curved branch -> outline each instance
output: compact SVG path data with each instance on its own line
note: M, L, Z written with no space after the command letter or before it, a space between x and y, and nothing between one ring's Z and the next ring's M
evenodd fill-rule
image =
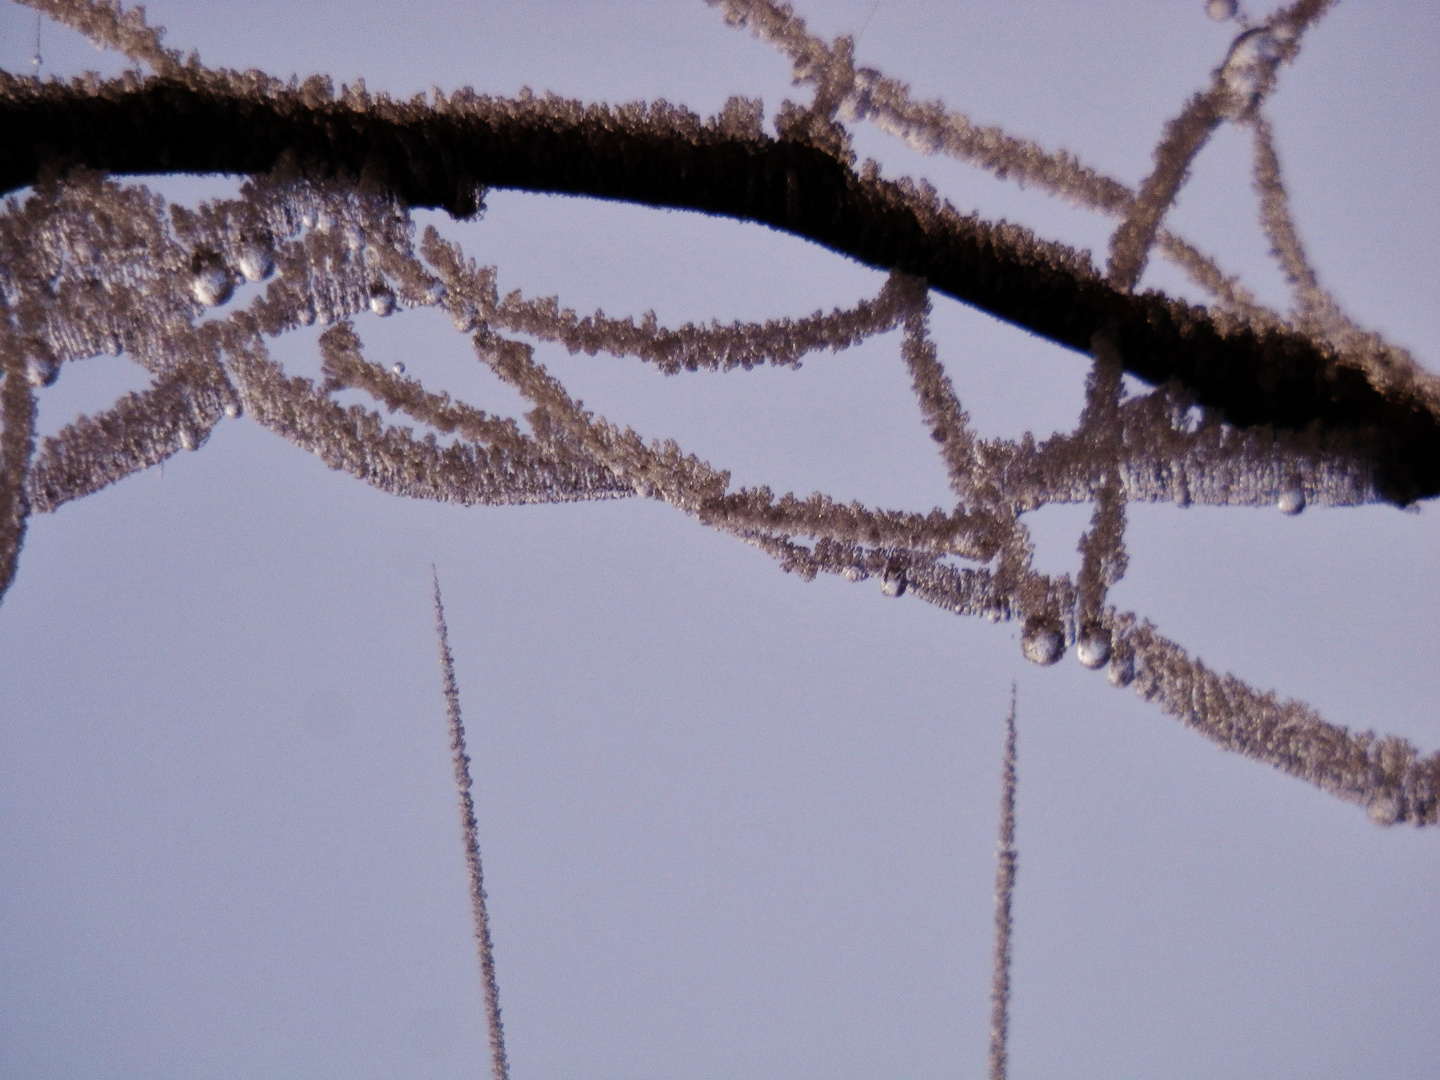
M1378 488L1400 505L1440 493L1440 420L1413 371L1380 388L1331 349L1296 333L1228 325L1205 311L1154 293L1133 296L1111 286L1072 250L1039 241L1025 229L964 216L913 184L861 175L821 147L711 124L665 104L608 109L549 99L494 100L470 95L400 104L352 91L333 101L322 86L285 87L272 80L187 70L182 76L91 85L0 80L0 191L13 191L52 171L80 165L124 174L290 172L314 178L344 176L393 193L413 206L440 207L459 217L475 213L484 186L586 196L723 215L777 228L873 266L925 278L933 288L1067 348L1087 354L1094 332L1112 326L1128 372L1152 384L1174 379L1234 425L1353 430L1375 464Z

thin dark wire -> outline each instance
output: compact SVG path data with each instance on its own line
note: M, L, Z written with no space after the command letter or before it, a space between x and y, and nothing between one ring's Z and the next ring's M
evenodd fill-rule
M472 784L452 655L448 643L448 629L444 615L437 573L432 565L433 592L443 688L446 704L456 785L470 881L470 897L481 970L493 1076L494 1080L508 1080L508 1068L498 996L498 984L495 969L478 840L478 831L471 792Z
M1001 812L997 856L995 929L992 981L992 1010L989 1055L989 1080L1006 1080L1008 1064L1008 1032L1011 958L1012 900L1018 860L1015 845L1016 747L1016 684L1012 682L1011 701L1006 723L1007 733L1002 771Z

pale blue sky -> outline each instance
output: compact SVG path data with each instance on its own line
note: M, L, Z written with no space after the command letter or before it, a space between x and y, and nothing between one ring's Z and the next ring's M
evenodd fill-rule
M485 1045L428 596L429 564L440 568L469 732L507 1038L515 1080L920 1080L983 1076L1000 750L1010 679L1019 679L1020 779L1012 1060L1015 1080L1428 1079L1440 1074L1440 855L1434 831L1377 829L1361 811L1212 745L1068 658L1051 670L1023 663L1014 627L958 619L866 584L792 579L765 557L652 502L457 510L376 493L244 420L223 423L205 447L32 523L17 581L0 608L0 1072L22 1080L432 1079L481 1075ZM1440 747L1440 521L1433 507L1305 512L1132 507L1129 574L1115 596L1217 668L1314 704L1328 720ZM435 84L513 94L524 84L594 101L665 97L708 115L735 92L763 98L769 116L791 90L785 61L700 2L431 4L418 14L371 3L151 2L169 42L218 65L330 74L407 95ZM1340 4L1283 79L1271 111L1300 226L1323 279L1354 313L1438 368L1440 9L1427 3ZM932 97L1138 182L1162 125L1223 57L1231 33L1192 3L882 3L857 52ZM948 496L891 335L800 369L665 378L631 361L538 353L591 407L729 468L738 481L925 511ZM621 315L655 309L662 322L806 314L875 292L881 275L759 227L617 205L497 193L479 223L435 222L514 288ZM938 297L934 327L962 400L985 435L1072 427L1086 361ZM1225 131L1199 160L1171 221L1272 300L1283 296L1254 217L1243 139ZM1108 223L861 130L859 152L934 183L956 203L1103 253ZM356 320L372 353L488 408L517 410L440 315ZM104 357L69 367L40 404L44 432L142 382L134 365ZM1041 569L1074 571L1085 509L1034 514ZM23 70L32 48L33 14L0 2L0 66ZM797 5L825 35L858 28L872 0ZM47 69L116 64L47 24ZM297 373L316 371L312 333L276 350ZM234 189L231 181L163 182L187 200Z

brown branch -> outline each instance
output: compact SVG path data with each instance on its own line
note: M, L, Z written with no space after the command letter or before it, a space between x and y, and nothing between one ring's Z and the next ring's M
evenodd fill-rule
M1409 386L1382 391L1330 348L1294 332L1227 325L1200 309L1151 293L1133 296L1110 285L1071 250L1039 241L1025 229L967 218L916 185L861 175L824 148L701 120L672 106L587 107L554 99L495 100L466 95L400 104L353 91L336 101L315 81L295 90L261 78L188 70L181 77L65 85L0 77L0 191L16 190L51 172L78 165L124 174L289 172L313 178L344 177L393 193L412 206L441 207L458 216L473 214L485 186L586 196L704 212L760 223L815 242L872 266L923 277L936 289L1067 348L1088 353L1094 332L1112 326L1128 372L1152 384L1174 379L1234 425L1347 430L1359 433L1386 499L1403 504L1440 493L1440 419Z

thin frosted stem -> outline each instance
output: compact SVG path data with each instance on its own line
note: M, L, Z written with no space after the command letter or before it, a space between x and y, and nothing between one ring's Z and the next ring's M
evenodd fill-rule
M1017 865L1015 842L1016 750L1016 686L1012 683L1011 701L1006 723L1006 740L1002 771L1002 796L997 858L995 928L991 998L992 1005L989 1054L989 1080L1006 1080L1008 1064L1008 1042L1013 894Z
M508 1080L508 1069L495 968L478 840L478 831L471 789L470 759L467 753L457 685L438 579L432 568L433 591L443 688L448 718L455 779L468 868L471 905L481 970L493 1080Z

